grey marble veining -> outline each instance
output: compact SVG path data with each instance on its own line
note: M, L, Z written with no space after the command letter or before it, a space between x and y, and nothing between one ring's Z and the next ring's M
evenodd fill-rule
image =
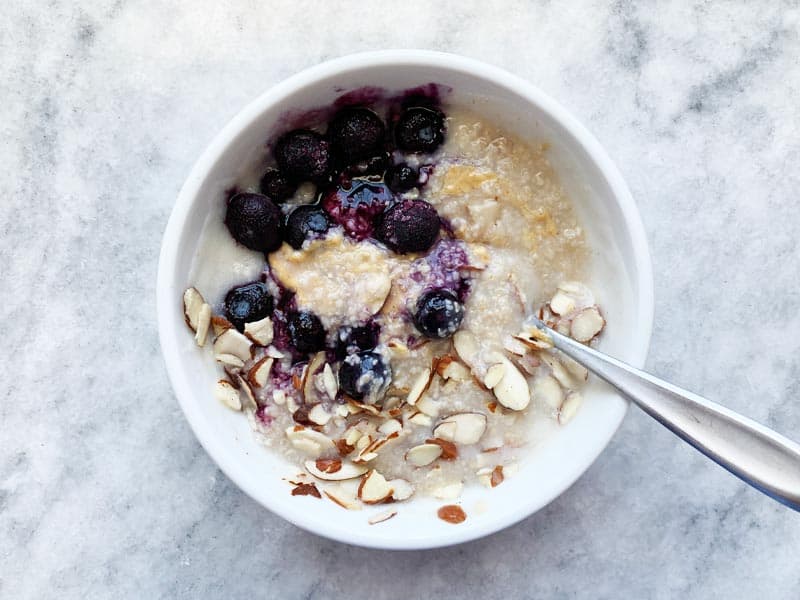
M154 282L160 238L176 194L192 163L217 131L251 98L291 73L329 58L369 48L418 47L457 52L498 64L533 81L564 104L595 133L622 170L642 211L654 257L657 315L649 368L800 439L800 254L796 243L800 226L800 9L793 2L523 2L491 3L474 0L381 2L96 0L0 3L0 311L4 336L0 413L0 598L464 598L798 598L800 517L748 489L634 410L597 463L563 496L522 524L477 542L433 552L386 553L348 547L302 532L259 507L222 476L193 437L172 395L157 346Z

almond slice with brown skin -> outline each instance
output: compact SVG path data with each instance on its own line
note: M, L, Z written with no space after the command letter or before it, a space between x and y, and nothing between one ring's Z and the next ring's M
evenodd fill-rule
M388 482L391 487L393 488L392 499L396 501L403 501L411 497L414 492L413 486L407 481L403 479L393 479Z
M246 323L244 329L244 334L255 343L261 346L267 346L272 343L274 334L273 323L271 317L266 317L258 321Z
M468 445L476 443L480 440L486 430L487 422L487 418L484 414L473 412L466 412L451 415L440 422L433 430L434 437L464 445Z
M321 433L299 425L296 425L286 428L286 436L295 448L313 457L317 457L326 452L331 452L335 451L335 445L328 437Z
M246 402L242 403L243 408L254 411L258 408L257 402L251 387L245 379L237 374L237 381L240 387L240 390L244 392Z
M206 341L211 321L212 314L210 305L204 303L200 309L197 318L197 327L195 335L195 339L198 346L203 347Z
M317 404L312 407L309 411L308 416L309 420L318 425L325 425L329 422L333 415L325 409L325 407L321 404Z
M414 406L419 400L428 388L432 380L432 374L431 369L425 368L415 380L409 392L406 400L407 404Z
M217 400L232 410L241 411L242 407L240 396L238 391L230 381L224 380L219 380L215 386L214 395Z
M414 466L421 467L426 466L432 463L443 454L443 448L439 445L431 443L426 443L412 447L406 452L405 459Z
M272 357L265 356L255 363L248 373L247 376L248 382L254 387L264 387L268 380L274 361Z
M335 400L338 392L338 383L330 364L326 363L321 374L323 386L326 394L330 400Z
M197 331L200 312L205 302L203 297L196 288L192 287L186 289L183 295L183 304L185 321L192 331Z
M507 408L514 410L524 410L530 404L530 390L526 379L514 365L509 360L504 357L500 357L501 362L505 365L506 369L501 379L494 387L492 391L500 404Z
M393 489L382 474L375 470L370 470L363 478L358 489L358 498L362 500L365 504L378 504L386 501L392 497Z
M572 320L570 326L570 336L577 341L584 343L589 341L599 334L605 326L605 321L596 306L581 310Z
M368 524L372 525L387 521L397 515L397 511L391 510L376 515L368 519Z
M218 362L232 367L236 367L240 368L244 366L244 361L238 357L231 354L226 354L216 354L215 358Z
M368 467L362 465L358 465L350 461L343 461L339 459L320 459L316 460L309 460L304 463L305 468L310 474L319 479L327 481L339 481L357 478L367 472ZM335 468L336 464L333 460L338 461L338 469Z
M235 356L243 361L248 361L251 357L251 351L252 343L247 337L240 333L235 329L227 329L218 336L213 345L213 349L216 356L227 354Z
M478 357L480 351L480 347L477 339L474 334L466 330L459 330L454 334L453 339L454 348L463 362L472 367L475 363Z

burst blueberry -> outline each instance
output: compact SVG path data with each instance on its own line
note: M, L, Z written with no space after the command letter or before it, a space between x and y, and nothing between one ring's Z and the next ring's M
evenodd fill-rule
M276 169L268 169L261 178L260 183L260 191L275 202L280 203L292 197L296 191L297 187L294 183L290 182L286 176Z
M374 349L378 345L379 327L374 323L369 323L365 325L354 327L344 327L340 328L336 335L335 346L335 356L340 360L352 353Z
M391 190L397 192L404 192L409 190L418 185L419 173L417 170L405 163L402 163L391 167L386 171L385 180Z
M444 115L436 109L416 106L406 109L400 116L394 128L394 136L398 147L408 152L432 153L444 142Z
M383 142L385 131L384 125L380 118L371 110L361 107L349 107L339 111L330 122L327 135L334 150L348 163L370 157L377 152Z
M276 249L281 245L280 226L282 215L280 209L267 196L251 193L240 193L231 198L227 207L225 222L231 234L238 242L251 249L268 253Z
M319 351L324 349L326 332L319 318L313 313L306 311L300 311L290 315L287 320L287 326L290 340L295 349L302 353L310 353Z
M419 200L405 200L394 205L387 209L379 220L375 230L375 237L397 253L423 252L428 250L437 239L441 223L438 214L433 206L426 202Z
M362 240L373 235L375 227L375 222L387 205L393 201L393 194L384 183L360 179L344 180L335 188L325 195L322 201L322 205L333 221L342 226L348 235L358 240Z
M459 329L464 317L464 307L453 292L449 290L432 290L422 295L418 300L413 318L414 323L418 330L427 337L441 339L450 337Z
M391 371L389 365L378 352L367 351L348 355L341 364L338 372L339 386L342 392L354 399L363 401L369 404L375 404L381 400L391 380Z
M288 244L297 249L301 248L305 240L324 235L330 227L330 223L327 214L321 207L314 205L302 205L292 211L286 221L286 225L284 231L284 237Z
M262 282L255 282L232 288L226 295L224 305L226 318L240 331L244 330L245 323L258 321L271 315L273 310L273 299L266 284Z
M288 180L295 183L310 181L317 184L323 184L328 181L332 166L331 154L329 142L316 132L305 129L297 129L284 134L276 143L274 154L281 172L285 174Z

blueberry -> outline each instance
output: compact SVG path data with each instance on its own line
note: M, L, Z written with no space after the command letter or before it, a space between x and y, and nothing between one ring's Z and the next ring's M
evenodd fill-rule
M331 169L331 154L329 144L321 135L313 131L305 129L298 129L286 133L277 141L274 153L279 167L289 181L296 183L306 181L310 181L317 184L325 183L329 177Z
M352 164L346 168L346 173L352 177L361 177L374 176L377 178L381 178L386 170L390 162L390 154L387 152L381 152Z
M382 242L398 254L427 251L433 244L438 236L441 223L438 214L433 206L421 200L405 200L394 205L387 209L379 220L375 232L375 238Z
M412 107L405 110L399 117L394 129L395 141L400 149L410 152L419 152L430 153L440 146L444 140L444 117L442 113L432 108L418 107Z
M370 351L348 355L341 364L338 372L339 386L343 393L356 400L362 400L369 404L375 404L384 394L391 380L391 371L389 366L380 354Z
M284 233L284 237L288 244L296 249L300 249L306 239L323 235L328 230L330 223L327 214L321 207L314 205L303 205L294 209L287 218Z
M374 112L366 108L358 107L351 107L339 111L330 122L327 135L335 152L339 154L346 162L350 163L367 158L376 153L383 141L385 130L383 122Z
M266 284L262 282L256 282L232 288L226 295L224 305L226 318L240 331L244 330L245 323L257 321L271 315L273 310L273 299L269 292Z
M311 312L302 311L291 314L288 318L287 325L291 343L299 352L304 353L316 352L324 349L326 332L319 318Z
M364 239L373 235L375 227L375 221L393 199L393 194L384 183L358 179L342 181L339 186L335 188L323 197L322 205L333 221L342 226L348 235L358 240Z
M418 185L419 174L417 170L404 163L392 166L388 169L385 175L385 181L391 190L397 192L404 192L409 190Z
M433 290L422 295L417 302L416 311L413 317L414 323L418 330L426 336L433 338L447 338L454 334L462 323L464 315L464 309L454 293L448 290Z
M379 329L375 323L371 323L366 325L355 327L342 327L337 333L335 343L335 356L340 360L352 353L374 349L378 345Z
M280 203L292 197L296 191L297 187L294 183L290 182L281 172L275 169L268 169L261 178L260 183L260 189L261 193L267 196L275 202Z
M267 253L277 249L281 245L280 226L282 216L279 208L267 196L251 193L240 193L231 198L228 204L225 222L231 234L238 242L251 249Z

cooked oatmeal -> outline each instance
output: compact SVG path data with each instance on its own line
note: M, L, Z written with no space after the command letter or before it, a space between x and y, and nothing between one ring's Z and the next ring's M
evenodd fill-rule
M465 485L480 483L491 489L513 475L532 445L575 415L586 371L556 354L525 319L535 314L561 331L589 344L605 325L591 292L579 282L587 279L589 251L583 230L549 162L546 143L531 145L458 107L398 108L383 106L339 112L327 127L289 131L273 147L279 170L270 169L259 184L245 179L227 206L226 223L235 240L266 257L257 268L251 252L245 266L208 248L225 230L220 223L201 245L190 290L183 297L188 321L200 346L213 338L213 350L221 369L215 396L230 408L245 411L260 439L303 472L291 481L307 495L313 482L329 500L348 508L427 495L444 500L458 499ZM234 286L225 296L203 298L204 286L217 289Z

